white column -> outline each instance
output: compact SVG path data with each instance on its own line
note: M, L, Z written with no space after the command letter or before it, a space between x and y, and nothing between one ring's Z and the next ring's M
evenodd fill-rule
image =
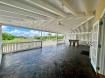
M41 49L43 47L43 43L42 36L42 31L40 31L41 33L41 39L42 43L41 44Z
M68 46L69 44L69 38L70 40L72 35L70 33L66 33L65 36L65 42Z
M57 36L57 46L58 44L58 32L56 36Z
M2 25L0 25L0 63L1 65L2 53Z
M98 53L98 61L100 70L99 71L100 74L105 75L105 21L104 23L105 19L103 16L103 25L101 26L100 24L100 27L103 27L101 29L102 33L101 31L101 37L100 42L101 46L100 53Z
M64 34L64 43L66 43L66 34Z

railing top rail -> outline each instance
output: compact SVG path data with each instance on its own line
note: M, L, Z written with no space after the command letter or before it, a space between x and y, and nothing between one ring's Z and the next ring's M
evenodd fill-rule
M63 40L57 40L60 41L65 41Z
M43 42L41 40L39 41L32 41L20 42L3 42L3 44L14 44L23 43L27 43L38 42Z

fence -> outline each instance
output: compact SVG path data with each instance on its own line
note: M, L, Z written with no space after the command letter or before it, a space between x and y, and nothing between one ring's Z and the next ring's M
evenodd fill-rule
M42 41L32 41L28 42L20 42L14 43L10 42L6 43L3 43L2 50L4 54L7 53L11 53L19 51L31 49L36 48L41 48L42 46Z

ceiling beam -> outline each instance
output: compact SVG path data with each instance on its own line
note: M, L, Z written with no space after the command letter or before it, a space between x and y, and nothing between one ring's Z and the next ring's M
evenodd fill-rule
M86 32L90 32L92 30L89 30L89 27L92 27L89 25L89 21L85 23L85 26Z
M35 20L35 18L28 17L24 15L21 15L9 12L0 10L0 16L5 16L17 18L22 19L26 19L29 20L27 19L31 20Z
M0 0L0 3L6 5L10 6L16 9L21 9L21 10L30 12L41 15L49 17L57 18L58 16L49 12L45 11L43 11L35 7L28 6L27 4L20 2L19 1L21 0L15 1L17 0L8 0L10 1L6 0Z
M22 11L24 10L14 8L10 6L6 5L0 3L0 12L1 10L3 14L3 12L7 13L11 13L17 15L15 14L19 15L29 18L33 18L35 21L36 17L37 19L40 18L44 19L45 18L46 20L47 17L36 14L28 11Z
M87 22L93 18L95 17L93 16L89 16L91 17L87 17L87 19L79 24L75 27L74 26L73 30L77 28Z
M74 18L67 20L66 19L63 23L68 31L69 31L73 30L71 29L78 25L81 21L82 18L83 20L83 17L74 17Z
M84 23L82 27L83 28L83 32L86 32L86 23Z
M78 27L77 31L78 29L78 33L80 33L80 29Z
M79 31L82 32L82 25L79 27L77 27L81 30Z
M24 0L32 4L44 9L57 15L64 17L67 15L62 11L58 9L53 6L48 2L45 0Z
M19 14L9 13L9 12L5 12L0 10L0 19L3 22L3 21L10 21L10 22L13 21L14 22L14 21L17 21L17 22L24 22L22 23L22 26L24 23L27 23L28 26L30 26L31 25L34 24L33 26L35 26L36 27L36 24L37 26L41 26L46 23L46 21L43 21L44 19L43 18L41 23L41 19L36 19L36 18L27 17L23 15L18 15ZM47 20L48 23L50 21L50 19L49 20ZM15 20L13 21L13 20ZM25 24L26 25L26 24Z
M74 16L78 16L77 15L76 11L72 8L69 2L69 0L63 0L64 5L70 10L71 14L73 14Z
M80 10L84 12L85 16L90 16L94 15L93 12L93 10L88 10L89 6L90 7L88 3L89 2L93 3L92 2L92 1L79 0L78 2L80 7ZM92 9L94 5L92 5L91 8ZM94 3L95 3L95 2L94 1ZM87 6L87 4L88 4L88 5Z
M83 0L79 0L78 3L80 7L80 9L83 13L84 11L84 15L88 15L88 13L85 5Z

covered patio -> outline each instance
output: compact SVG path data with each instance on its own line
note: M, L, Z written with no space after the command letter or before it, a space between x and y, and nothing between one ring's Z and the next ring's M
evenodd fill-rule
M104 36L105 30L105 1L103 0L0 0L0 78L83 78L94 78L105 75L105 48L104 50L105 42L105 34ZM56 41L45 41L41 38L38 41L32 41L16 43L7 43L3 42L2 35L3 31L2 30L2 26L9 26L26 28L39 31L42 38L42 31L43 32L49 32L56 33ZM63 40L59 40L58 38L58 34L63 34L64 36Z

